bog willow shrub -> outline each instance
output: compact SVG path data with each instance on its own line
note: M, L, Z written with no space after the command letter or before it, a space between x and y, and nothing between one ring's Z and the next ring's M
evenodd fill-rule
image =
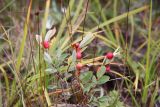
M80 42L71 43L72 50L72 55L69 55L68 52L62 51L59 47L58 45L54 53L50 53L46 50L49 50L51 38L52 38L56 31L55 27L54 29L49 30L46 34L44 38L44 40L42 40L42 36L38 35L36 35L36 38L39 45L40 45L42 46L40 47L45 49L44 54L44 59L47 63L46 70L44 70L50 74L53 74L53 77L56 78L58 74L58 78L62 77L60 78L62 79L57 79L58 83L60 83L65 81L68 90L69 89L70 89L69 85L70 83L64 80L70 79L68 78L71 77L77 77L70 82L74 82L76 78L79 83L76 85L80 85L78 86L72 86L75 88L79 87L78 90L83 92L82 95L85 94L87 97L88 98L87 103L90 104L95 101L93 98L99 100L105 99L102 101L105 105L106 100L107 102L106 95L105 93L104 95L104 89L100 86L103 84L109 81L110 77L106 75L105 76L106 72L111 73L112 73L111 70L110 65L114 60L116 58L120 55L120 50L119 46L114 52L107 52L107 54L103 56L99 56L102 58L100 59L94 59L95 63L98 62L102 61L100 65L98 65L99 67L98 72L97 70L95 75L93 72L94 71L86 71L83 69L88 68L89 68L96 65L93 65L93 60L91 59L86 60L86 59L82 57L82 52L83 52L88 48L88 44L90 44L95 38L94 34L90 32L85 35L87 36L84 36L83 40L79 41ZM94 93L96 93L98 91L99 94L100 92L100 96L95 96ZM53 87L59 88L63 88L58 85L56 86ZM71 96L67 97L68 98Z

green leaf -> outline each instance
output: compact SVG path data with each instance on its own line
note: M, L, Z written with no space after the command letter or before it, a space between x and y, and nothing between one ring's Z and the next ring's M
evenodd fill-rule
M67 58L69 54L62 54L61 58L63 58L61 60L63 61Z
M57 69L52 67L53 68L48 68L44 71L50 74L57 72Z
M58 59L61 58L62 52L61 48L60 50L59 48L56 53L56 56Z
M103 84L107 82L108 80L109 82L109 76L102 76L98 81L97 83L99 84Z
M108 97L107 96L103 96L103 97L98 98L99 106L101 107L105 107L109 106L108 99Z
M94 83L90 83L85 86L83 91L85 92L89 92L92 87L94 87L95 84Z
M48 41L53 37L56 32L56 28L54 26L54 28L50 30L46 33L45 40Z
M72 55L72 61L73 63L76 62L76 52L77 51L73 50Z
M97 80L95 76L92 77L92 82L95 83L97 83Z
M71 73L66 73L64 78L62 79L65 80L69 79L72 75Z
M105 66L101 66L100 70L97 72L97 75L98 79L102 77L105 73L106 69Z
M44 52L44 60L50 64L52 63L52 60L50 56L47 52Z
M123 102L122 103L119 99L119 95L120 96L117 91L114 90L108 93L110 94L107 96L108 98L109 105L115 107L124 107Z
M55 85L49 85L47 88L52 90L57 88L57 86Z
M85 37L83 39L80 44L80 48L82 48L90 43L94 38L93 34L90 32L88 33L87 33Z
M91 79L93 75L94 74L90 71L89 71L82 73L80 76L80 78L83 83L87 83L90 79L91 81Z
M108 98L107 96L102 96L104 97L101 97L97 100L101 102L105 102L109 99Z

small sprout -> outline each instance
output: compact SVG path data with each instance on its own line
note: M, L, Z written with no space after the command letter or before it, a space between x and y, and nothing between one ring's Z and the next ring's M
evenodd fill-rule
M112 52L108 52L106 55L106 59L107 57L110 61L114 56Z
M51 46L50 45L48 41L45 41L42 43L44 48L47 49Z
M79 59L83 58L82 57L82 55L81 51L78 51L76 54L76 58Z
M110 70L110 65L106 65L105 68L106 66L106 72L109 72Z
M81 63L78 63L76 66L77 71L78 70L81 70L83 66Z

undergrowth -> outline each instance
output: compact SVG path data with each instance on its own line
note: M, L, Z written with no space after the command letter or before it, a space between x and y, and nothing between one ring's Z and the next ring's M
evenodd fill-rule
M110 107L158 107L160 104L159 89L160 63L160 58L159 53L160 49L159 24L160 19L158 16L159 13L158 8L155 8L158 1L151 1L149 2L137 0L112 0L108 1L98 0L62 0L58 1L54 0L41 0L43 1L30 0L25 2L12 0L0 1L1 10L0 8L0 25L1 23L0 37L0 107L11 107L15 106L34 107L56 106L61 107L69 106Z

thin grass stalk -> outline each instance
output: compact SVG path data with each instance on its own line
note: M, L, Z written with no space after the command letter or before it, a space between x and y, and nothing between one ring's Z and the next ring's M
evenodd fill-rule
M148 96L147 97L148 93L148 88L150 87L146 87L149 83L149 79L150 79L149 77L150 73L150 60L151 46L151 35L152 21L152 0L150 0L150 9L149 22L148 37L148 44L147 49L146 62L146 66L145 79L144 88L142 96L142 103L145 104L146 104L146 103Z
M55 51L56 47L55 48L54 44L57 44L59 45L59 41L62 35L65 28L65 26L67 22L66 23L66 19L67 17L67 20L70 16L69 15L69 9L71 12L75 1L76 0L70 0L69 5L71 7L68 7L66 12L66 18L64 16L64 18L63 19L59 29L58 34L57 34L55 43L53 44L52 44L51 48L52 52Z
M40 61L39 64L41 65L40 76L41 88L43 91L43 93L47 102L47 105L50 106L52 105L50 104L52 104L50 99L48 95L48 93L45 87L45 82L46 76L45 72L43 72L44 76L42 80L42 78L41 73L42 75L42 71L44 71L45 67L45 64L46 66L44 59L42 63L41 62L40 58L39 60ZM42 40L44 40L44 36L46 32L46 23L48 18L50 5L51 3L50 4L51 0L48 0L46 1L45 12L42 24L42 28L41 32ZM44 102L46 101L42 98L42 99ZM38 55L41 56L41 54ZM39 53L41 53L40 51ZM39 47L40 49L40 46Z
M26 107L24 96L22 84L20 78L19 79L20 73L19 75L20 71L20 67L22 59L22 58L24 51L26 39L27 35L29 22L31 10L32 4L32 0L31 0L29 4L27 15L26 21L24 27L24 32L22 40L20 47L20 48L17 61L16 66L16 71L15 75L16 73L15 77L20 87L21 98L23 98L21 100L24 107Z
M107 21L106 21L99 25L99 28L101 28L110 24L114 22L118 21L127 17L128 16L136 14L145 10L149 8L148 7L147 5L145 6L144 6L140 8L133 10L129 12L127 12L123 14L113 18ZM96 27L95 27L90 30L91 32L95 31L98 27L97 25Z

